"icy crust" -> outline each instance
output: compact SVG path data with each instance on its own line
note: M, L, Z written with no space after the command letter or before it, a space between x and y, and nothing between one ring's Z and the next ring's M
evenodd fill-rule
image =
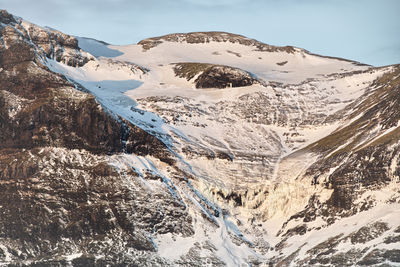
M332 122L325 122L329 114L334 114L336 110L344 107L350 102L362 94L367 86L371 84L371 73L361 73L354 76L359 77L360 83L356 81L348 82L341 80L314 80L309 83L284 87L260 86L254 86L247 88L226 89L222 92L217 90L197 91L190 88L174 88L168 87L168 96L164 96L165 89L154 89L145 92L141 87L127 93L137 99L142 109L152 111L160 115L169 125L173 126L171 135L179 142L174 146L181 149L192 168L205 179L219 185L226 185L229 191L244 188L253 183L262 183L266 180L273 179L276 164L279 158L295 150L306 146L331 132L339 125L340 119L336 119ZM342 88L342 83L352 89L335 98L340 92L337 88ZM384 72L376 72L376 77ZM152 96L144 97L146 93Z
M96 57L113 57L118 56L123 54L117 50L115 50L111 49L107 46L110 45L102 41L99 41L95 39L82 37L75 37L77 38L79 47L85 51L89 52L92 55Z

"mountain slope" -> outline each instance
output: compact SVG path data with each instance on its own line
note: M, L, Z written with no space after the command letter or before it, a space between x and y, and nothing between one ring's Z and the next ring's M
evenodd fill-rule
M0 228L0 264L67 266L96 265L171 266L257 266L278 265L282 266L395 264L400 262L398 249L400 220L398 108L399 102L399 65L377 68L346 60L315 55L303 49L291 47L275 47L238 35L220 32L175 34L143 40L136 45L115 46L85 38L75 38L53 30L39 27L2 11L0 15L2 44L0 51L0 118L1 132L0 173L2 190Z

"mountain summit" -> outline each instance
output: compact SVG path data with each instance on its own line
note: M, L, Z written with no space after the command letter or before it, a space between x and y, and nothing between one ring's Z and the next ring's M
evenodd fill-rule
M288 53L292 53L296 51L294 47L290 46L281 47L277 46L268 45L253 39L251 39L241 35L224 32L192 32L190 33L180 33L170 34L158 37L150 38L141 41L137 44L142 45L143 49L147 50L152 48L163 42L182 42L190 44L197 44L215 42L224 42L235 43L247 46L252 46L256 47L259 51L276 52L281 51L285 51Z
M243 36L220 32L173 34L144 40L134 45L116 46L88 38L70 36L54 29L40 27L2 10L0 14L0 231L0 265L13 266L332 266L396 265L400 264L400 64L377 68L348 60L317 55L300 48L271 46Z

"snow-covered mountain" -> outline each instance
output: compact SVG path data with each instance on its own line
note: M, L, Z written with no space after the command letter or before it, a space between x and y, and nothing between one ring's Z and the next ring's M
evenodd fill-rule
M341 266L383 264L400 265L400 129L400 65L378 68L343 59L316 55L300 48L271 46L243 36L221 32L173 34L144 40L135 45L115 46L89 38L73 37L49 28L42 28L1 10L0 17L0 127L0 184L3 194L0 198L0 265L93 266L121 265L144 266Z

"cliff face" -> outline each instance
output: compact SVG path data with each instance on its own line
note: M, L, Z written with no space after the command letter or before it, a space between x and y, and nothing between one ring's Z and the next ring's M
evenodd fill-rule
M136 253L143 250L144 262L164 262L154 254L155 249L149 231L166 233L177 231L191 234L191 227L184 206L169 194L158 195L156 201L148 202L151 195L138 181L138 174L130 168L121 170L111 166L111 159L107 155L120 152L133 153L137 155L152 155L170 163L171 157L165 145L155 137L115 115L105 112L92 95L78 90L63 76L50 71L45 65L46 57L55 59L72 66L82 66L89 59L81 57L76 39L67 35L44 30L31 25L25 29L11 14L1 11L0 16L0 91L0 183L1 190L0 243L0 263L14 263L29 262L33 264L63 265L68 263L65 259L56 259L59 254L68 255L76 253L83 256L74 260L74 264L89 265L95 262L94 254L105 253L113 248L110 258L98 264L116 263L127 264L126 250ZM165 219L170 216L176 217L177 225L171 224L174 219Z
M1 242L0 253L2 262L15 263L46 264L50 266L64 266L71 262L75 266L80 264L85 266L107 264L150 264L163 265L168 263L155 254L157 247L153 244L152 235L174 233L184 235L192 235L191 220L184 205L169 194L167 188L160 188L166 193L159 193L156 198L148 187L141 182L137 174L130 168L117 168L110 165L112 161L105 155L95 155L83 150L71 150L64 148L49 148L25 150L2 150L0 161L0 187L3 193L0 198L2 215L0 220ZM97 255L107 255L96 261ZM68 255L76 255L69 261Z
M7 20L11 23L1 27L1 36L3 43L0 48L0 100L2 104L0 108L2 131L0 148L28 148L48 146L59 146L68 148L85 149L97 153L111 153L125 150L130 153L134 152L148 154L152 146L156 146L161 150L165 149L160 141L139 128L135 127L124 121L116 115L110 115L103 110L92 95L78 90L63 76L52 72L43 64L46 59L39 56L43 50L42 45L48 45L54 42L62 47L59 49L65 51L64 46L79 51L76 39L65 34L59 35L36 28L30 24L28 29L29 33L19 30L22 26L15 21L12 16L3 12L3 21ZM66 65L72 59L61 59ZM47 33L48 37L36 37ZM47 57L52 58L52 55L45 53Z
M310 146L305 149L324 155L307 170L309 175L315 174L315 183L325 183L334 189L331 202L334 207L351 209L360 192L364 192L370 188L374 189L385 186L398 176L397 172L399 149L399 127L400 115L399 111L400 83L400 66L394 66L392 71L375 80L368 92L350 106L347 119L350 123ZM329 173L332 166L338 166L333 172Z
M29 45L35 44L38 48L35 52L45 57L51 58L71 66L82 66L90 60L94 58L82 50L78 47L78 42L76 38L55 30L47 29L38 26L22 20L11 15L4 10L1 10L0 12L2 26L1 26L3 33L3 44L7 45L8 42L25 39Z

